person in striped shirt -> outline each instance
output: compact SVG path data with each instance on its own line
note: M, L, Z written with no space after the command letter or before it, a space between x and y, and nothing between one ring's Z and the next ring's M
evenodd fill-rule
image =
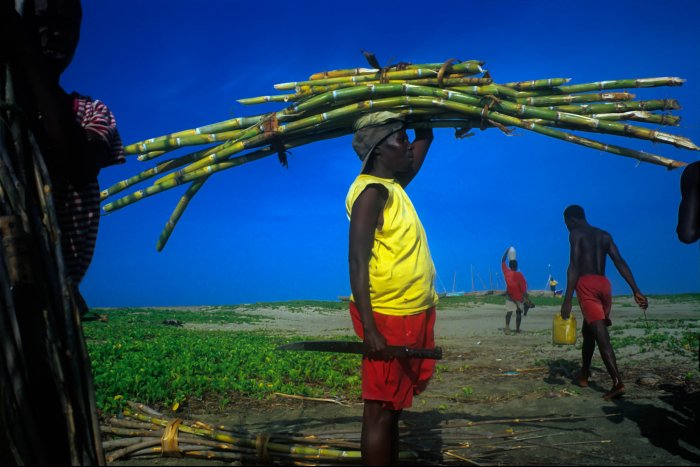
M102 168L125 162L124 150L114 116L108 107L99 100L76 93L66 93L60 85L60 76L71 62L78 43L83 10L79 0L34 0L25 11L20 25L16 25L13 35L21 40L12 40L11 62L21 77L18 81L18 91L27 103L25 111L31 118L34 130L50 173L54 203L61 236L61 246L67 276L82 316L88 310L78 288L92 260L100 217L99 205L100 191L97 177Z

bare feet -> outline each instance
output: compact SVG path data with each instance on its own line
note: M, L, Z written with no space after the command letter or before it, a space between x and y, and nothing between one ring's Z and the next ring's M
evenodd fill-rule
M617 385L613 386L613 387L609 392L604 395L603 394L603 399L606 400L610 400L614 398L618 397L624 394L625 392L625 387L623 383L618 383Z
M578 373L575 376L577 382L580 387L588 387L589 385L588 380L588 376L587 372L582 371Z
M504 330L504 332L507 336L508 335L511 333L510 328L506 327Z

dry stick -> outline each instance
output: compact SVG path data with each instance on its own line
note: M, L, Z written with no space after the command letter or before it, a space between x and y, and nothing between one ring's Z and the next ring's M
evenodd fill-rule
M484 465L472 460L462 456L460 456L450 451L445 451L444 455L445 454L449 456L453 457L466 462L471 465L481 466Z
M117 427L113 427L102 425L100 430L104 433L120 436L135 436L140 437L157 436L161 436L163 431L162 429L158 430L138 430L121 428Z
M107 422L109 424L120 427L124 428L147 429L153 430L154 429L162 429L162 427L148 423L142 422L136 420L130 419L119 419L115 417L111 417Z
M131 401L126 401L127 405L133 409L143 412L144 414L160 418L167 418L165 415L144 404Z
M161 444L161 438L153 438L148 440L120 449L109 454L106 457L107 462L112 462L130 454L141 450L147 448Z
M296 395L275 392L272 394L279 396L289 398L314 401L334 403L346 407L351 407L351 404L333 399L327 398L320 398L304 396Z
M123 438L105 441L103 441L102 446L105 451L111 451L116 449L130 446L142 443L142 442L155 440L155 439L159 440L162 438L160 436L156 437L152 436L137 436L133 438ZM104 429L102 433L105 433Z

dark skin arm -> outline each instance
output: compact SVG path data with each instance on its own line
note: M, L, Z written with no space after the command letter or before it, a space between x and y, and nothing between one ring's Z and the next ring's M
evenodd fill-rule
M351 212L349 239L349 257L350 279L351 288L356 305L362 320L364 332L364 342L370 352L379 354L386 346L386 340L377 330L372 311L369 286L369 263L376 229L381 229L383 220L381 215L388 196L384 189L375 185L371 185L356 199Z
M700 239L700 161L695 161L687 166L683 171L680 182L681 200L679 207L678 220L676 231L679 239L682 243L690 244Z
M619 272L631 288L633 292L635 300L639 307L645 310L648 308L648 300L640 291L629 267L625 260L621 256L617 247L611 237L610 239L610 244L608 250L608 254Z
M579 269L578 265L580 256L580 236L573 232L571 232L569 236L570 246L570 261L567 270L567 286L560 312L563 319L568 319L570 315L572 306L572 300L574 291L579 278Z
M431 128L415 129L415 139L412 143L413 151L413 160L411 169L407 171L396 174L396 180L404 188L411 182L422 166L433 139L433 132Z

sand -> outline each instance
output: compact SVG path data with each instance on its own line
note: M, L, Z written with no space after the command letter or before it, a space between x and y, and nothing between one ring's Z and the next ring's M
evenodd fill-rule
M504 335L504 306L484 304L455 306L437 310L436 341L443 348L444 357L430 386L402 416L403 437L416 427L436 429L412 444L413 449L420 449L426 465L433 463L503 465L700 465L700 395L697 351L679 355L659 349L643 351L634 346L617 349L618 364L628 392L622 397L608 402L601 397L610 387L610 379L597 352L594 356L590 387L580 388L573 375L580 365L580 334L576 346L558 346L551 343L552 317L559 309L554 306L537 306L523 320L522 333ZM351 398L346 406L330 403L277 397L262 404L246 407L240 406L228 413L188 413L189 418L244 427L252 431L283 432L291 430L314 433L342 430L360 433L362 405L358 398ZM307 336L331 338L349 333L350 319L347 312L307 308L301 309L275 308L247 308L246 313L273 317L260 323L230 326L238 330L261 329L295 335L302 341ZM679 320L700 325L700 307L698 303L674 303L652 299L647 315L652 324L659 322L678 327ZM464 441L511 432L522 433L521 440L496 443L489 455L481 442L471 440L471 446L452 453L471 461L465 461L441 452L446 444L454 444L454 436L463 437ZM639 319L642 315L629 299L617 299L613 309L613 330ZM219 461L156 459L117 461L114 465L212 465ZM457 428L469 421L478 423L469 429ZM575 314L580 326L581 318L578 310Z

